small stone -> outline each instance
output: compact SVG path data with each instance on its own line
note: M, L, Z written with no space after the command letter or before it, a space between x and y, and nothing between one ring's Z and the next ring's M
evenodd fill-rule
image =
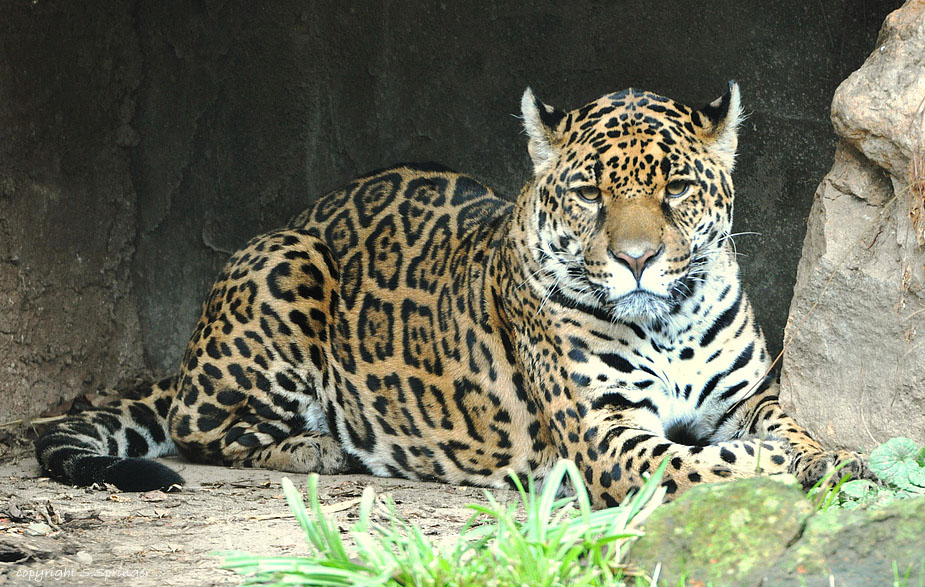
M92 564L94 558L90 554L85 551L78 551L75 555L76 560L82 564L87 565Z
M53 529L48 524L42 523L30 523L25 530L25 534L32 536L44 536L49 534L53 532Z
M145 492L141 494L140 499L146 502L159 502L163 501L167 499L167 495L165 492L158 490L153 491Z
M120 545L116 545L112 547L112 554L119 557L125 557L137 554L142 552L143 548L137 545L133 544L122 544Z

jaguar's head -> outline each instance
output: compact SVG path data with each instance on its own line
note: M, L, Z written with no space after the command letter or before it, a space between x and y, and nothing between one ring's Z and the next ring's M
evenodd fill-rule
M566 113L541 103L528 87L522 98L522 112L535 174L533 185L520 194L530 255L565 296L606 310L616 320L659 320L696 289L717 258L726 250L725 239L731 228L733 204L732 174L741 112L738 86L731 81L727 93L704 108L694 109L657 95L632 89L609 95Z

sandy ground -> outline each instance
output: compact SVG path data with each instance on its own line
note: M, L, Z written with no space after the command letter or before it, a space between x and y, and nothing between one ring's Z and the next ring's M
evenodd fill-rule
M285 501L279 480L287 474L262 470L246 470L187 464L177 459L162 459L184 476L188 485L176 493L125 494L100 488L71 488L43 477L27 443L23 442L0 460L0 585L66 584L71 585L222 585L239 583L242 577L222 567L218 551L247 551L254 554L281 555L305 555L308 551L302 534ZM322 476L319 486L322 505L343 531L355 521L360 495L367 484L392 496L400 513L438 542L447 541L462 528L472 513L465 505L485 502L482 489L361 476ZM307 476L288 474L297 487L305 491ZM512 499L511 491L493 491L502 500Z

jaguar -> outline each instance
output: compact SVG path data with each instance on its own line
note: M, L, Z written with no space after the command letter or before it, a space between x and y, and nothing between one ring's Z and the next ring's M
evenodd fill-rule
M808 486L842 463L856 476L868 475L864 459L854 452L825 449L780 408L765 340L743 287L730 241L734 193L732 179L742 109L738 85L731 81L726 94L698 110L645 90L627 89L566 112L544 104L527 87L520 104L533 172L514 201L501 197L480 181L436 164L406 164L369 173L322 197L282 228L256 237L229 259L205 302L177 373L110 405L72 415L48 428L36 441L37 457L46 474L69 484L109 483L130 492L183 484L181 475L153 458L176 453L193 462L327 474L354 472L493 487L505 486L510 473L542 479L560 458L574 461L597 507L615 506L667 460L662 482L669 499L696 484L789 471Z

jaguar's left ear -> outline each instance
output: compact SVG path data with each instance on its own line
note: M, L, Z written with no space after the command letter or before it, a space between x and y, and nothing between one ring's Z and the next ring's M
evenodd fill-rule
M737 144L737 129L743 117L738 84L730 80L727 93L699 110L705 128L707 141L711 150L731 172L734 166Z

